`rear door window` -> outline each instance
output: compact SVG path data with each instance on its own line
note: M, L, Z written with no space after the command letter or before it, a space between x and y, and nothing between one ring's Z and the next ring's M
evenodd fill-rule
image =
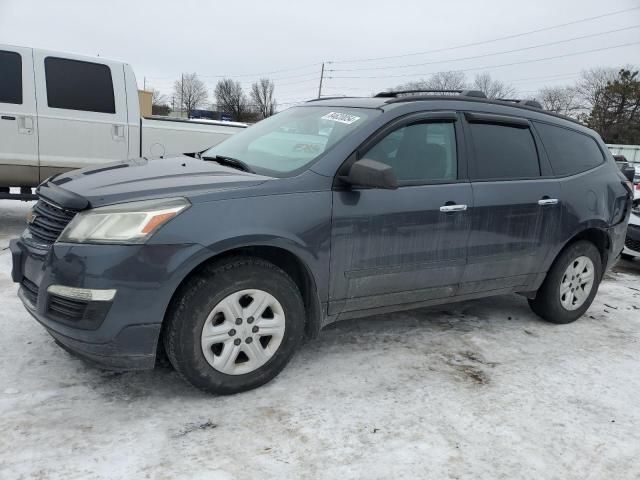
M22 59L19 53L0 50L0 103L17 104L23 104L22 72Z
M534 122L535 128L539 135L550 160L554 173L559 176L565 176L577 174L592 169L604 162L604 157L595 140L589 136L569 129L542 123Z
M468 123L475 159L471 174L472 180L507 180L540 177L540 168L536 147L530 129L487 123Z
M55 108L113 114L116 113L114 93L111 71L109 67L103 64L52 57L46 57L45 62L45 70L48 107Z

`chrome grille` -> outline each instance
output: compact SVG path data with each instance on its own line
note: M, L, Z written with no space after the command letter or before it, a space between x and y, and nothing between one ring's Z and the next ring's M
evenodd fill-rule
M31 235L36 241L46 244L51 244L55 242L64 229L77 213L76 211L66 209L40 199L35 205L33 209L33 215L28 225L28 229Z
M640 241L632 239L631 238L627 236L625 240L625 246L629 249L638 252L640 252Z

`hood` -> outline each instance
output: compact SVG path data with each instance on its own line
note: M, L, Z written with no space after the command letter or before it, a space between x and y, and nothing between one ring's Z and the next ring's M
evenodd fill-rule
M94 207L116 203L156 198L177 197L186 197L190 200L208 194L251 187L263 183L270 178L220 165L214 162L201 160L186 156L149 160L144 158L109 164L98 167L75 170L56 176L45 182L38 189L38 194L60 204L65 203L73 208L69 203L71 198L75 198L77 208L85 198L89 206Z

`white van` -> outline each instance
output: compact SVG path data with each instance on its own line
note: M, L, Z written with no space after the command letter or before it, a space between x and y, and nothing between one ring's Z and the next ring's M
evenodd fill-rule
M220 122L203 122L153 117L141 119L137 85L133 70L129 64L96 57L90 57L23 47L0 45L0 197L10 198L8 187L34 187L51 175L71 169L97 165L117 160L141 157L158 157L202 150L216 144L246 126L240 123Z

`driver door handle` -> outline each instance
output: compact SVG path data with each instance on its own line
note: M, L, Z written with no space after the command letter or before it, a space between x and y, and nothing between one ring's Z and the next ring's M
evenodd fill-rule
M550 198L543 198L538 201L538 204L542 206L549 205L554 205L558 204L558 199Z
M440 207L440 211L443 212L453 212L466 211L467 209L467 205L459 204L453 204L449 205L444 205Z

